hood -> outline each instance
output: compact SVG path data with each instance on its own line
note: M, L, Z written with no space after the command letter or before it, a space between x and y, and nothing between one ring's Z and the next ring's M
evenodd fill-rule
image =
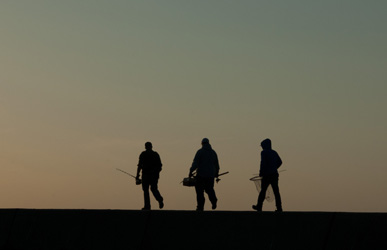
M271 140L270 139L266 139L262 141L261 144L262 148L265 149L270 149L272 148L271 144Z

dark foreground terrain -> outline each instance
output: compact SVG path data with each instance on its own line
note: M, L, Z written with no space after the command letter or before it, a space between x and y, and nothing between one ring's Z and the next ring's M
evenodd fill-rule
M177 211L145 211L123 210L50 210L28 209L0 209L0 249L9 250L22 250L27 249L48 250L83 249L90 250L107 249L179 249L184 250L197 249L231 249L235 250L266 249L305 249L309 250L328 249L372 249L387 249L387 213L344 213L322 212L285 212L281 213L267 212L260 213L254 212L220 211L213 212Z

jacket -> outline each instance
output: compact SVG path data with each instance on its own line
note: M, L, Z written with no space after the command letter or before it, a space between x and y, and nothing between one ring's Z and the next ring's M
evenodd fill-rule
M271 148L271 142L268 138L261 143L261 145L263 149L261 153L260 172L259 176L265 176L269 175L278 174L278 168L282 165L282 161L280 157L276 151Z
M198 150L195 156L191 167L190 170L191 173L196 170L197 172L197 176L204 177L210 177L214 178L218 176L220 167L219 166L218 158L216 153L212 148L210 144L203 144L202 148Z
M158 153L152 150L146 150L141 153L139 157L138 167L142 170L142 174L145 175L158 175L162 168L162 165L160 157Z

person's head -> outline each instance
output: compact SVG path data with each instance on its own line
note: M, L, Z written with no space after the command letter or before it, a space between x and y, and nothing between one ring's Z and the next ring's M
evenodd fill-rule
M145 145L145 149L147 150L151 150L152 148L152 143L150 142L146 142Z
M204 145L208 145L209 143L209 139L207 138L203 138L201 144Z
M264 149L270 149L272 148L271 141L270 139L266 139L261 142L261 147Z

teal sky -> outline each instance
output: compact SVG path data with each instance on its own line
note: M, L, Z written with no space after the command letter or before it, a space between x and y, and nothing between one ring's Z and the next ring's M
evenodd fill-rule
M305 1L201 1L194 1L54 0L18 1L4 0L0 4L0 207L43 208L82 208L137 209L142 207L142 191L130 178L115 170L119 168L135 174L138 157L147 141L151 141L161 156L164 167L159 184L160 190L166 201L165 209L195 209L195 190L178 184L186 175L202 138L207 136L218 154L222 171L231 171L216 187L220 210L249 210L256 201L258 193L249 178L259 171L260 141L269 137L284 162L280 185L285 211L387 211L386 193L387 108L387 1ZM274 210L274 203L266 203L263 210Z

